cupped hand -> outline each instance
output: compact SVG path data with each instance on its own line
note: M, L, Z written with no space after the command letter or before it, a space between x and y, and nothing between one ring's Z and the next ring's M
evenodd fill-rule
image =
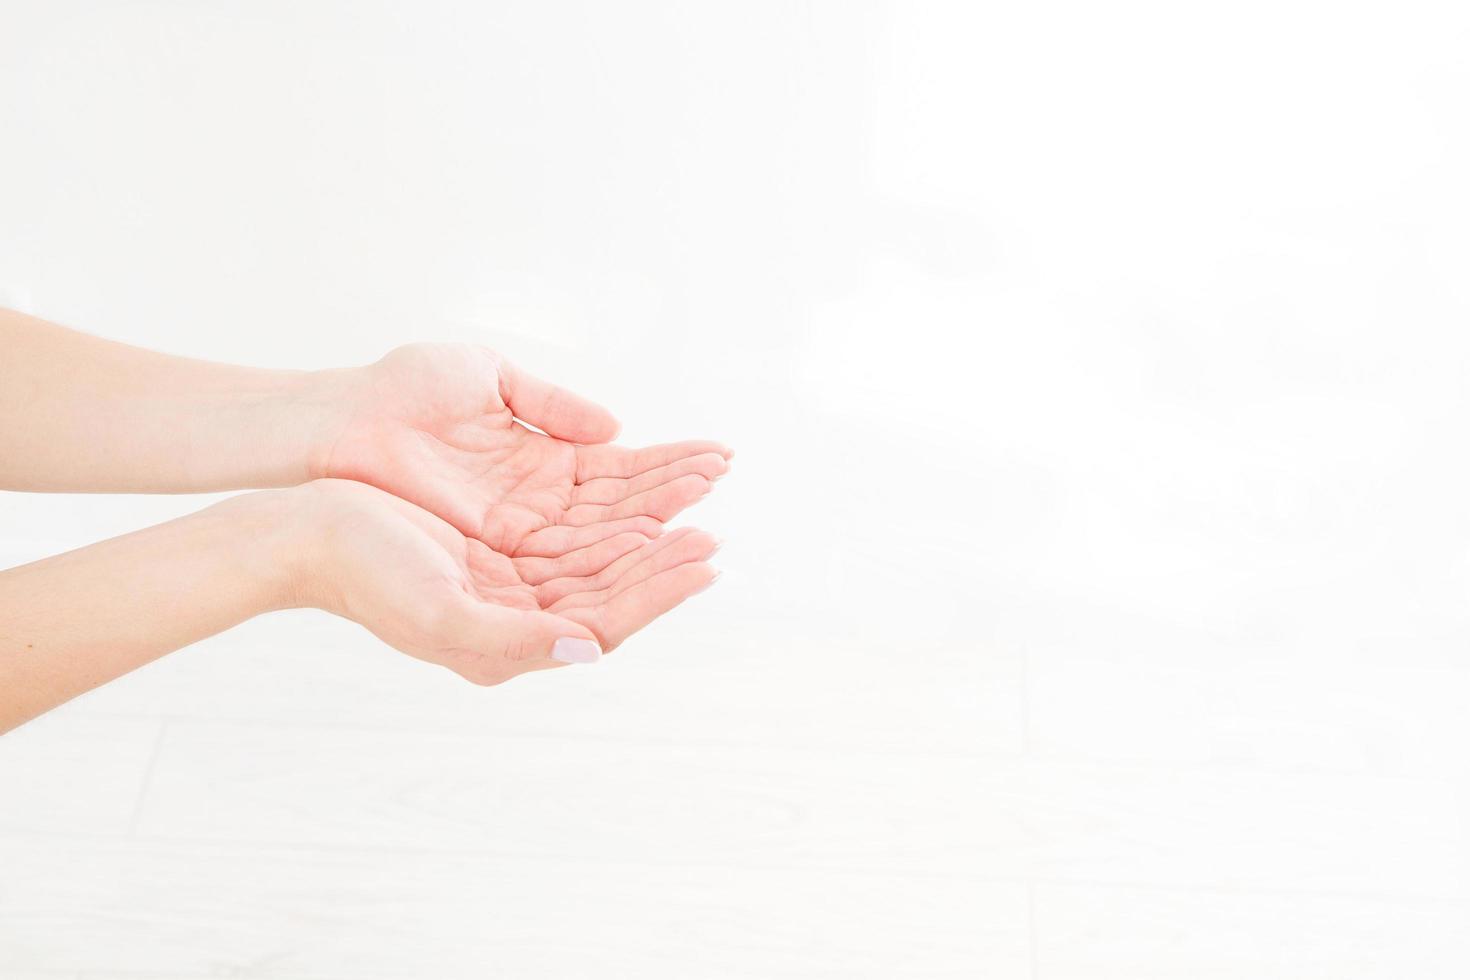
M491 350L474 346L421 344L400 348L355 375L347 396L349 406L322 456L319 475L365 482L419 505L505 557L555 557L632 531L654 537L666 521L702 497L727 470L731 451L715 441L692 441L634 449L605 444L617 435L618 423L606 409L524 372Z
M439 518L391 494L358 482L326 479L306 484L293 491L303 502L300 525L311 539L297 601L323 608L361 623L390 645L413 656L448 667L477 684L496 684L525 672L593 660L687 598L707 587L718 574L707 562L719 543L706 533L685 527L651 541L639 532L618 533L554 555L510 556L464 534Z

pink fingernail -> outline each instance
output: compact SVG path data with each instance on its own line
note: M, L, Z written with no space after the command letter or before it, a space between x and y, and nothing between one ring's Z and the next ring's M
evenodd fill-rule
M567 663L596 663L603 653L596 642L578 638L564 637L555 641L551 654L552 658Z
M724 571L720 570L715 572L715 575L703 586L691 594L690 598L707 590L715 584L719 580Z

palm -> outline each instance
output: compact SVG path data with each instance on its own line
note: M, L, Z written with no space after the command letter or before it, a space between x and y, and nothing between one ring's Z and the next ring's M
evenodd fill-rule
M728 450L714 442L689 442L638 450L598 444L614 435L617 424L600 408L523 375L489 351L475 347L418 345L397 350L372 368L371 381L331 454L327 474L367 482L422 506L505 557L558 556L626 531L656 536L662 523L703 496L727 467ZM519 424L518 416L566 438L553 438Z
M508 555L463 534L432 515L392 495L355 482L325 481L317 485L340 532L335 536L340 565L335 577L343 591L330 604L369 627L388 643L422 659L446 665L477 681L498 681L515 672L515 663L488 653L511 634L534 646L542 634L564 631L550 617L574 623L590 631L604 651L613 649L632 633L708 584L716 573L704 562L717 547L712 536L687 528L651 541L631 531L555 557ZM545 655L539 646L527 656Z

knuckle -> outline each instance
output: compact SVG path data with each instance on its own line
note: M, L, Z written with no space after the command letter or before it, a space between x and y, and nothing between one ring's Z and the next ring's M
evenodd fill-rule
M537 659L545 655L540 643L529 638L519 637L507 643L504 658L507 663L507 669L511 669L510 665L517 664L528 660Z
M485 687L492 687L503 683L515 675L515 671L507 664L501 662L496 657L482 657L473 663L457 669L457 673L476 686Z

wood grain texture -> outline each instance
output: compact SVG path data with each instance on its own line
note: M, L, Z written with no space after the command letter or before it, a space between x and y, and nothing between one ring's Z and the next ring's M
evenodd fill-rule
M28 841L10 841L0 852L11 877L41 885L0 892L0 944L14 969L72 971L91 977L155 976L159 978L225 976L295 980L331 977L397 978L706 976L714 978L931 976L957 980L982 972L1012 977L1025 968L1028 936L1022 885L985 883L960 877L758 870L537 859L526 860L388 848L304 848L123 842L77 843L71 860L59 865ZM85 921L85 941L57 944L58 927Z
M1463 976L1470 949L1464 925L1470 918L1470 902L1395 901L1386 899L1098 886L1041 885L1036 893L1037 974L1053 980L1152 980L1187 976L1204 978L1249 977L1264 980L1365 980L1394 977L1452 980Z

